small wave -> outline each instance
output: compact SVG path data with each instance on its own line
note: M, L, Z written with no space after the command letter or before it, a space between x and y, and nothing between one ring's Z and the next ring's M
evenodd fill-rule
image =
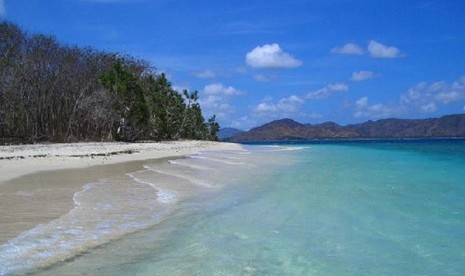
M173 192L164 191L160 190L157 194L158 198L159 201L163 203L172 203L177 201L177 197L175 193Z
M294 151L301 150L305 149L305 147L283 147L282 150L285 151Z
M267 145L262 147L265 148L267 152L273 152L290 151L294 151L306 149L306 147L291 146L273 145Z
M207 151L208 152L201 151L196 154L198 155L215 155L220 154L233 156L236 155L249 155L253 153L248 150L224 150L222 151L213 151L215 152Z
M164 206L171 206L163 203L170 203L176 200L176 195L167 191L156 190L141 183L134 184L123 180L119 182L112 182L106 181L86 184L82 189L74 194L73 199L75 203L75 207L67 213L57 219L47 223L39 225L23 233L0 246L0 275L27 273L32 269L48 267L54 264L71 258L90 249L118 238L126 234L146 228L156 224L172 210Z
M209 157L196 155L189 156L192 158L205 159L211 161L222 163L230 165L244 165L247 163L242 162L238 162L228 161L216 158Z
M177 202L177 196L175 192L163 190L158 187L153 183L139 179L131 173L127 173L126 175L130 177L135 182L148 185L157 190L157 198L159 202L164 203L173 203Z
M81 194L86 192L91 189L94 183L89 183L85 185L84 185L81 191L75 192L73 196L73 201L75 205L76 206L80 206L81 204L78 199L78 198Z
M176 165L188 167L193 169L204 170L214 170L213 168L209 167L202 166L196 165L189 163L184 162L175 160L169 160L168 162L171 164Z
M191 183L208 188L212 188L215 186L210 182L208 181L203 179L199 179L192 177L191 177L178 173L171 172L162 170L163 169L158 169L148 166L144 165L144 169L145 168L151 171L165 175L166 175L177 178L186 180Z

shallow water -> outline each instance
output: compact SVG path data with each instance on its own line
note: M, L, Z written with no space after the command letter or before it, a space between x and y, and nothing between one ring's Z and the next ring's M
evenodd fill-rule
M146 164L138 171L88 184L76 195L76 208L59 219L24 233L0 248L3 272L63 275L413 275L463 275L465 267L465 144L460 142L394 143L379 143L369 144L348 144L248 147L246 151L231 151L201 154L160 164ZM9 264L20 263L23 267L6 266L4 260ZM26 268L23 257L31 264ZM48 245L46 250L41 249L44 244Z

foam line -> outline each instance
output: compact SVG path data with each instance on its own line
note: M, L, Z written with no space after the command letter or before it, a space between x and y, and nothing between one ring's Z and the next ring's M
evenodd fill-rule
M213 168L202 166L191 164L187 164L187 163L174 160L171 160L167 161L171 164L176 165L187 167L194 169L203 170L216 170Z
M245 165L245 163L243 162L236 162L228 161L220 159L214 158L203 156L194 155L189 157L193 158L204 159L212 161L226 164L231 165Z
M142 180L138 178L131 173L127 173L126 175L136 182L141 184L145 184L150 186L157 190L157 200L162 203L175 203L177 200L177 196L175 192L163 190L158 187L154 184L150 182Z
M198 184L197 185L209 188L213 188L214 186L209 182L204 180L196 179L190 177L175 173L163 171L163 170L153 168L146 166L143 167L151 171L162 174L170 176L177 178L186 180L194 184Z

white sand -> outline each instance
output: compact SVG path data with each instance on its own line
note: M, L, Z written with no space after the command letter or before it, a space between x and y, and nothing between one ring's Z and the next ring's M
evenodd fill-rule
M175 141L173 142L147 143L118 143L114 142L100 143L47 144L7 146L0 146L0 185L6 181L28 174L41 171L74 168L80 168L104 164L112 164L132 161L154 159L166 157L188 155L201 151L220 150L239 149L242 147L237 144L202 141Z
M0 245L37 225L49 222L60 217L76 206L72 195L81 190L83 185L124 171L133 166L126 162L150 160L167 157L190 155L202 151L233 150L241 149L241 145L235 144L201 141L178 141L174 142L150 143L85 143L63 144L46 144L7 146L0 146ZM39 174L34 174L37 172L46 172ZM103 164L108 166L98 166Z

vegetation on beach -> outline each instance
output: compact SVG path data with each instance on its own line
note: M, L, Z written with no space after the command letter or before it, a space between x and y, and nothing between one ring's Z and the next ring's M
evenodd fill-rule
M13 23L4 22L0 24L0 139L24 142L50 141L57 142L82 141L133 141L146 139L155 140L197 139L202 140L215 140L219 126L214 116L205 121L198 99L198 93L185 90L181 93L175 90L164 74L159 74L148 62L130 56L100 51L90 48L75 47L61 44L53 37L41 34L29 35Z

